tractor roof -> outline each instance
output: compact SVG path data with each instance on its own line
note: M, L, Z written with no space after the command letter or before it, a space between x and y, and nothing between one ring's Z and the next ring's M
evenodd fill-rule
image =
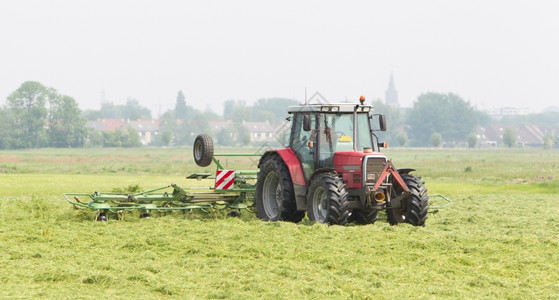
M356 105L359 104L351 103L329 103L327 104L314 104L291 106L288 107L288 113L314 112L331 113L353 113ZM358 112L369 112L373 110L373 106L369 105L359 105Z

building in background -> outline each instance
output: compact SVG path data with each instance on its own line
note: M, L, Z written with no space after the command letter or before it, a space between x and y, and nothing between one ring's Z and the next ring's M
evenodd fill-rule
M398 98L398 93L395 87L393 76L391 72L388 88L385 93L385 103L393 107L399 107Z
M152 143L154 138L159 132L160 120L146 119L142 119L133 121L122 119L99 119L87 121L85 126L93 129L97 131L105 131L126 130L130 128L134 129L138 134L142 145L148 145Z
M476 134L478 138L478 147L499 147L504 145L503 139L503 135L506 129L509 128L515 132L516 136L516 142L517 146L542 147L544 143L545 134L549 133L553 134L555 130L543 130L534 125L512 126L507 126L491 125L486 127L478 126L476 130Z

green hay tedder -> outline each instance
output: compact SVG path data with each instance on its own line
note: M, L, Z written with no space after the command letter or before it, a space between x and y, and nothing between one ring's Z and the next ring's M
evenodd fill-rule
M234 154L223 154L210 157L217 167L216 177L209 173L196 173L188 176L187 181L207 179L215 178L215 185L207 187L193 187L183 188L175 184L172 184L149 190L135 193L113 192L95 192L91 194L83 193L67 193L63 195L66 200L76 208L88 208L97 211L96 220L105 222L110 214L120 219L128 212L139 210L141 218L150 217L152 213L165 214L175 211L189 212L196 210L209 213L216 210L229 210L228 216L237 216L243 208L252 212L254 208L254 196L257 171L253 170L242 171L238 170L224 170L216 156L258 156L256 155ZM206 135L201 135L197 141L202 138L206 141L211 139ZM211 150L206 146L204 155L209 155L208 151L214 151L212 146ZM195 157L200 156L199 149L195 146Z

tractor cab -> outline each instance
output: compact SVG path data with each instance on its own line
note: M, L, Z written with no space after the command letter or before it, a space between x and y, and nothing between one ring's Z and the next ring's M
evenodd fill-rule
M336 169L334 164L336 153L351 152L344 155L362 157L367 154L373 154L380 155L378 139L373 133L372 121L375 116L370 114L374 108L369 105L358 105L346 103L340 104L315 104L300 106L291 106L288 111L292 116L291 137L288 145L293 151L302 165L305 179L307 182L315 171L321 169ZM379 126L381 131L385 129L384 116L377 115L380 122Z

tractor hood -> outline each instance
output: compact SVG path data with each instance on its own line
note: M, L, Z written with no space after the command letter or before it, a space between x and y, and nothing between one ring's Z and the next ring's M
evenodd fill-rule
M384 163L386 162L386 157L383 153L375 152L347 151L349 152L336 152L334 156L333 165L336 172L342 175L343 180L346 184L348 188L360 188L365 184L365 180L367 180L366 175L371 176L373 182L377 178L384 167Z
M356 170L356 167L360 170L363 163L364 157L368 156L373 157L377 157L386 158L385 154L378 152L371 152L367 153L359 151L348 151L346 152L336 152L334 156L333 164L336 171L339 172L350 170Z

